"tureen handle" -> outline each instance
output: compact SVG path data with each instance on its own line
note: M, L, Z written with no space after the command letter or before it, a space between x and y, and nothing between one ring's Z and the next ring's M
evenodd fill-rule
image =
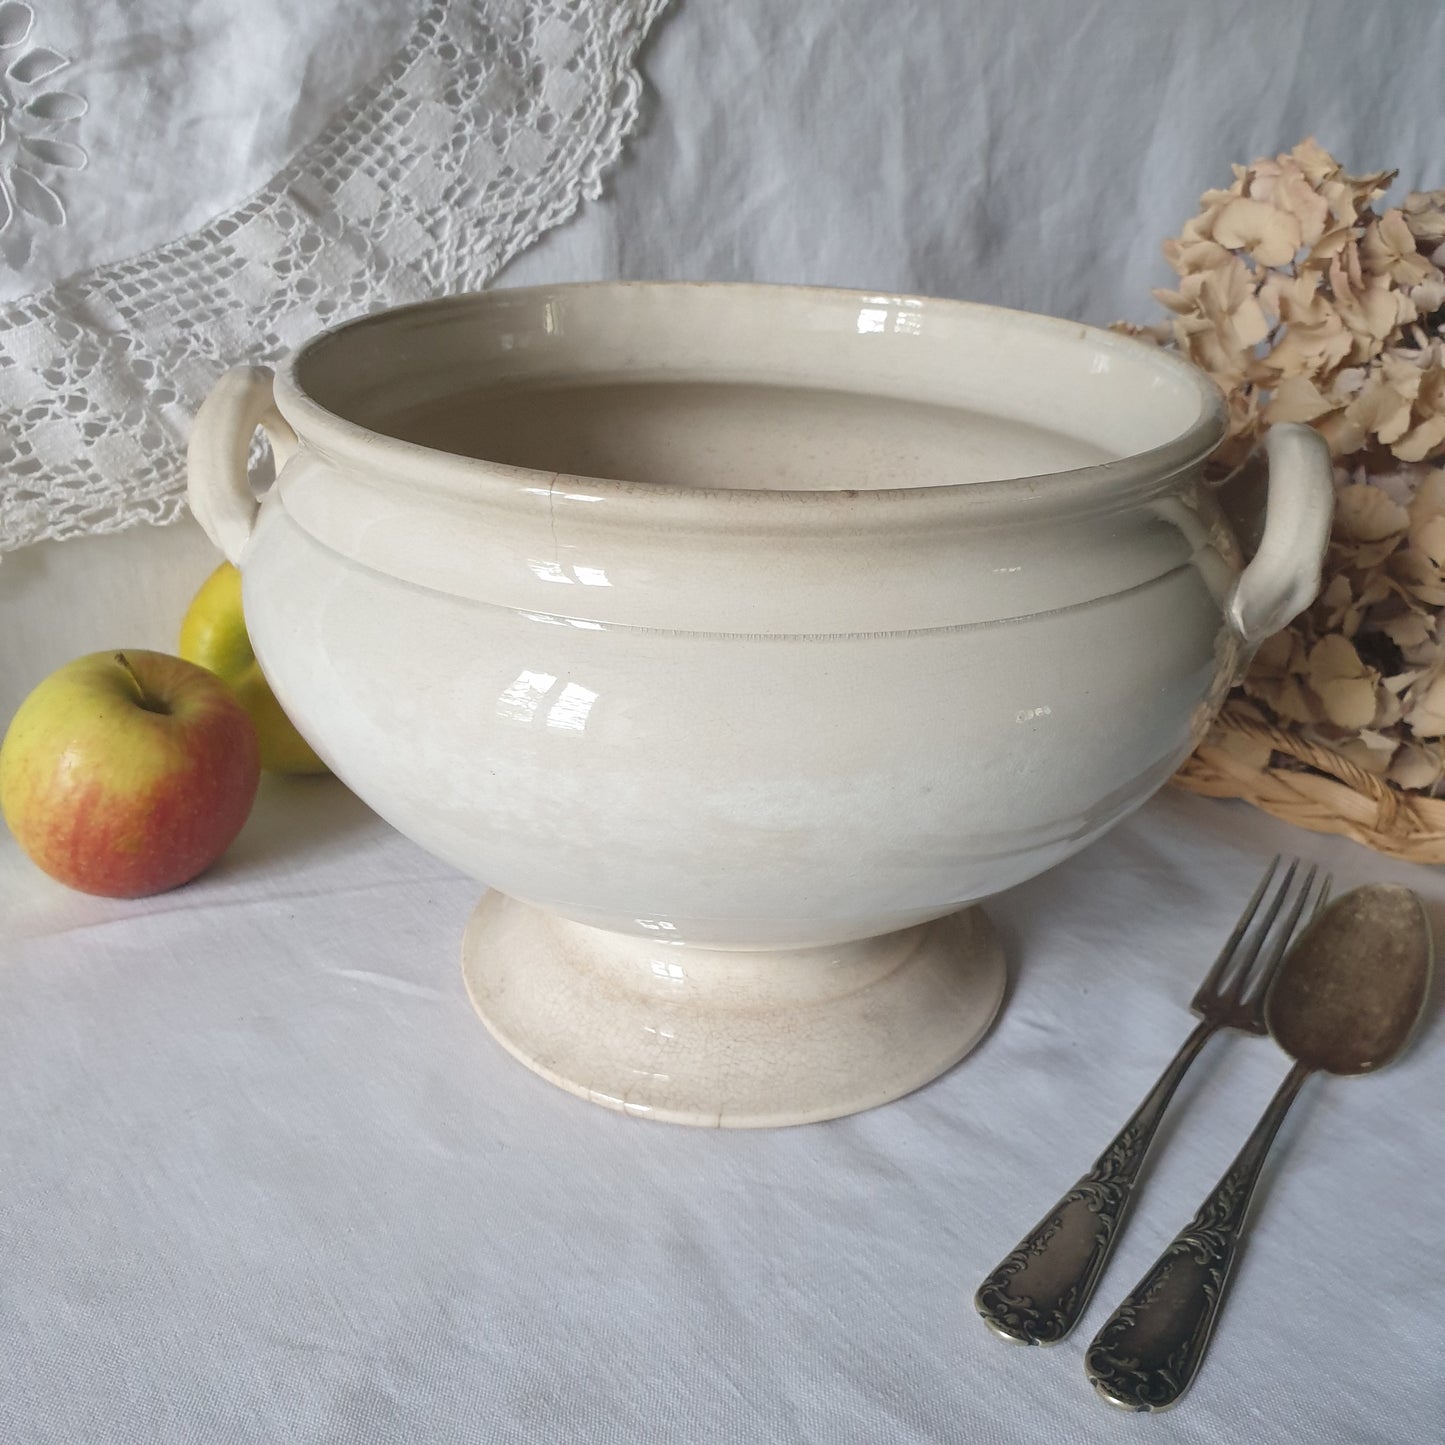
M188 498L191 510L208 536L233 564L239 563L254 526L259 504L249 481L248 460L252 438L258 427L266 433L278 473L297 445L295 433L276 408L273 392L273 371L263 366L240 366L227 371L215 384L194 418L187 454Z
M1269 429L1264 442L1268 464L1268 487L1264 528L1255 554L1238 579L1226 605L1227 618L1246 643L1252 647L1283 628L1315 599L1321 583L1321 566L1329 537L1334 505L1333 471L1328 445L1318 432L1303 424L1278 423Z

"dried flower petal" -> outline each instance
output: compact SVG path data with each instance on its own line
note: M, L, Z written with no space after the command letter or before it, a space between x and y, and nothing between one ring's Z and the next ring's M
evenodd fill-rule
M1445 511L1445 468L1433 469L1418 478L1408 507L1413 522L1427 519L1432 515Z
M1362 733L1344 740L1315 739L1323 742L1362 770L1378 776L1384 776L1387 772L1394 750L1393 745L1388 751L1372 746Z
M1411 413L1411 397L1399 389L1383 376L1375 376L1346 410L1346 420L1360 430L1361 443L1372 435L1382 442L1389 443L1400 439L1409 428Z
M1445 674L1441 674L1416 698L1414 706L1406 716L1405 722L1416 737L1429 738L1445 736Z
M1256 672L1282 675L1291 668L1293 656L1298 646L1296 640L1285 630L1266 638L1259 646L1254 659Z
M1324 394L1310 377L1302 375L1285 377L1275 388L1265 412L1266 419L1272 424L1276 422L1311 422L1338 409L1338 403Z
M1393 573L1410 595L1431 608L1445 608L1445 579L1437 565L1417 551L1413 549L1395 553L1390 560Z
M1438 414L1421 422L1413 428L1392 447L1393 453L1403 461L1420 461L1437 454L1445 444L1445 414Z
M1362 483L1351 483L1337 492L1335 522L1336 530L1348 538L1361 541L1377 541L1404 533L1409 528L1411 519L1408 511L1392 501L1379 489Z
M1407 612L1398 617L1384 621L1380 625L1380 630L1402 649L1414 647L1433 639L1434 629L1430 620L1422 614ZM1406 685L1414 680L1415 674L1402 674ZM1386 678L1386 686L1393 688L1396 678Z
M1415 319L1414 309L1407 297L1392 288L1388 278L1364 275L1359 263L1358 249L1352 243L1330 262L1327 273L1334 306L1340 319L1353 335L1351 359L1357 361L1367 360L1379 354L1386 340L1399 325Z
M1245 767L1260 773L1269 766L1272 756L1272 750L1269 743L1234 729L1227 729L1212 737L1210 742L1241 762Z
M1298 223L1303 246L1312 247L1323 238L1330 217L1329 204L1316 188L1298 159L1293 155L1257 161L1249 168L1249 195L1288 214Z
M1420 316L1429 316L1445 307L1445 272L1440 272L1437 265L1437 275L1426 279L1410 288L1408 295ZM1445 256L1437 256L1436 260L1445 260ZM1445 244L1440 249L1445 252Z
M1294 215L1258 200L1240 196L1232 200L1221 209L1214 222L1213 237L1219 244L1234 250L1244 249L1259 264L1267 266L1288 265L1303 243L1300 221Z
M1176 273L1182 276L1227 265L1234 259L1229 251L1213 239L1186 240L1182 239L1165 241L1162 249L1164 256Z
M1405 744L1396 751L1387 773L1389 780L1401 788L1412 791L1424 791L1431 788L1445 776L1445 753L1439 746L1431 747L1416 744Z
M1402 286L1414 286L1436 274L1436 268L1416 249L1416 241L1400 209L1390 209L1381 219L1368 222L1360 248L1364 268L1369 274L1387 277Z
M1418 242L1423 244L1445 242L1445 189L1423 192L1411 192L1404 200L1401 209L1406 225Z
M1289 152L1289 159L1298 165L1310 184L1316 185L1340 173L1340 166L1333 156L1319 145L1313 137L1308 137Z
M1321 286L1320 276L1306 271L1297 277L1275 273L1266 279L1260 290L1260 302L1266 311L1276 316L1286 329L1256 371L1264 385L1277 378L1298 375L1314 376L1333 369L1348 357L1355 343L1339 312Z
M1350 630L1344 624L1355 600L1349 577L1336 573L1323 588L1315 606L1320 620L1328 630L1342 632L1348 635Z
M1264 701L1278 718L1285 722L1310 723L1316 720L1318 710L1297 678L1288 677L1278 680L1246 680L1246 692Z
M1337 726L1353 730L1368 726L1375 719L1376 705L1374 685L1366 678L1338 678L1325 684L1318 690L1327 718Z
M1319 640L1311 650L1309 656L1309 682L1317 691L1323 685L1340 678L1359 678L1364 676L1365 668L1354 646L1346 639L1336 634L1329 634Z
M1401 695L1423 675L1422 670L1413 670L1382 679L1382 685L1386 692L1397 697Z

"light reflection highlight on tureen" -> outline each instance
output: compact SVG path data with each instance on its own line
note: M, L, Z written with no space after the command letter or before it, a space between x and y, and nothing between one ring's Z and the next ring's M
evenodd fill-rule
M916 298L899 297L895 298L871 297L868 304L860 308L856 322L857 333L861 335L881 335L890 332L894 334L922 335L923 320Z
M525 620L554 626L569 627L582 630L603 630L604 624L587 619L565 617L548 613L541 613L519 610L518 615Z
M524 668L516 679L504 689L497 699L496 709L498 716L525 724L532 724L542 704L559 681L556 675ZM567 682L545 713L545 727L562 731L582 732L599 693L576 682Z
M611 587L612 583L603 567L583 564L568 566L555 559L544 560L529 558L526 564L529 569L540 581L569 585L580 584L586 586Z
M547 714L546 723L548 727L568 731L583 732L591 709L599 694L577 683L568 683Z
M498 696L496 707L498 716L524 723L531 722L542 700L558 680L555 675L523 669L516 679Z

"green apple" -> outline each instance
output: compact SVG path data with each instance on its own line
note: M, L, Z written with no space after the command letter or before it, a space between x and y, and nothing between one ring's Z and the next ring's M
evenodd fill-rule
M21 845L40 869L75 889L111 897L140 897L188 882L220 857L238 833L250 811L259 781L259 750L254 724L223 682L203 668L160 652L130 650L87 655L59 669L30 692L11 722L0 749L0 811Z
M178 651L183 658L206 667L229 685L252 718L260 741L262 768L279 773L325 773L327 768L285 714L264 677L251 646L242 611L241 573L227 561L215 569L194 597L182 622Z

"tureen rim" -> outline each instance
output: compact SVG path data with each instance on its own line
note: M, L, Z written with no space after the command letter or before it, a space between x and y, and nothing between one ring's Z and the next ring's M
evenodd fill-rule
M1203 463L1226 435L1227 415L1223 394L1207 374L1177 354L1088 323L972 301L855 289L745 282L605 281L563 283L452 294L351 318L312 336L278 363L275 390L278 409L304 442L335 458L404 476L409 489L471 504L533 506L538 498L611 503L603 509L613 521L643 505L654 523L670 512L722 511L743 522L784 526L794 517L814 528L833 514L844 523L862 506L880 510L900 525L962 510L979 518L1043 508L1090 512L1132 502L1168 488L1173 479ZM496 297L522 301L587 293L708 290L765 299L789 295L828 302L921 308L998 318L1072 342L1084 341L1154 368L1197 396L1199 413L1181 433L1154 447L1083 467L1025 476L906 487L833 489L711 488L564 473L478 459L386 435L328 408L308 393L298 374L318 351L366 329L391 325L404 316L462 310Z

